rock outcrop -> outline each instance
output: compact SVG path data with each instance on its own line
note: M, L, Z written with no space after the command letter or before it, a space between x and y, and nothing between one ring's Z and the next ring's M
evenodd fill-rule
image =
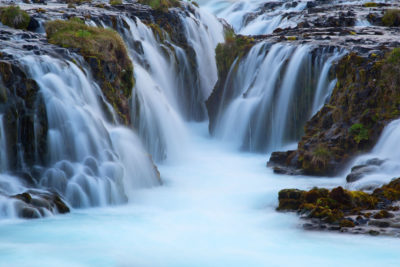
M294 211L298 213L305 222L302 226L308 230L315 230L336 231L360 234L400 236L400 177L393 180L388 184L376 189L372 193L368 193L361 191L351 191L338 187L330 190L322 188L314 188L308 191L293 189L284 189L279 192L279 205L277 210L282 211Z

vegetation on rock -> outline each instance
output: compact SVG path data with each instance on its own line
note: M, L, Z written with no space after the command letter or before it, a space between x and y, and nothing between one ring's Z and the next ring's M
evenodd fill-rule
M8 6L10 7L0 8L0 17L1 23L7 26L18 29L27 29L30 21L30 17L27 12L21 10L19 6Z
M364 7L376 7L379 5L377 3L373 2L366 2L365 4L364 2Z
M109 1L110 5L119 5L123 4L123 1L121 0L111 0Z
M138 0L138 3L149 6L153 9L162 11L166 11L170 8L175 7L180 7L181 5L179 0Z
M120 119L126 124L130 124L129 107L129 102L134 84L133 73L133 66L128 54L122 38L113 30L89 26L85 25L81 20L75 18L68 21L57 20L46 23L46 30L48 41L53 44L68 48L77 49L80 54L85 58L92 70L94 76L99 83L105 96L112 105L119 115Z
M389 210L398 210L397 206L393 206L394 202L400 200L400 177L393 180L388 184L374 190L371 194L361 191L351 191L338 187L331 190L320 188L314 188L308 191L293 189L284 189L279 192L279 205L277 210L282 211L295 211L309 219L317 219L324 223L333 224L337 224L341 227L353 227L359 224L356 220L351 219L351 216L357 216L368 222L370 218L379 219L391 218L395 216Z
M237 35L230 29L225 31L225 43L221 43L217 45L215 52L216 52L216 59L218 70L220 77L224 77L224 73L226 75L231 67L234 61L241 58L246 55L251 48L255 42L253 38L247 36Z
M382 22L384 26L392 27L393 26L400 26L400 9L387 9L382 19Z

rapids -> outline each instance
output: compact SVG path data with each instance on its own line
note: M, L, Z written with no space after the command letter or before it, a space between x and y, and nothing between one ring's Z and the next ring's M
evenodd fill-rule
M304 231L296 214L279 213L275 211L278 190L288 187L307 188L314 186L334 186L344 183L341 178L315 179L274 175L270 169L265 168L266 155L237 152L208 137L205 124L191 124L190 141L191 148L186 159L174 164L163 164L159 165L165 185L161 187L139 190L129 204L118 207L74 210L71 214L32 221L2 221L0 225L0 265L11 266L52 266L290 266L397 266L400 259L398 251L400 239Z

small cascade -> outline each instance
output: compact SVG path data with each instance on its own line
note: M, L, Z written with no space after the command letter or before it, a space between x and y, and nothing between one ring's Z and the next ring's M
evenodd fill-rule
M202 6L204 8L218 17L226 20L234 29L236 33L247 35L254 35L269 34L278 28L291 28L296 27L298 16L286 16L286 13L294 13L299 12L305 9L307 5L307 1L300 1L291 3L283 1L269 1L253 0L249 1L243 0L239 1L217 0L219 1L200 0L199 2Z
M381 135L378 141L370 153L360 156L353 162L352 166L358 166L359 169L363 171L362 175L359 180L353 182L347 185L355 189L364 189L373 188L389 182L392 179L400 176L400 147L398 142L400 135L400 120L395 120L386 126Z
M189 44L194 48L198 69L200 88L198 95L197 101L201 103L204 115L206 111L204 103L210 95L213 88L218 79L216 63L215 62L215 48L218 43L224 42L222 25L215 17L208 13L199 10L194 14L190 14L190 16L181 16L181 19L185 28L185 34Z
M45 102L48 116L48 167L42 169L38 183L41 187L53 190L65 198L72 207L82 207L101 206L126 202L126 195L134 189L143 186L150 186L158 184L157 173L152 164L150 159L132 132L109 124L99 101L105 101L98 86L90 78L90 72L85 73L72 62L64 61L46 56L26 56L20 59L34 80L38 83ZM124 141L130 141L129 145L120 145Z
M324 104L326 98L335 84L335 79L330 80L329 71L333 62L343 54L333 47L324 48L322 51L314 50L312 46L306 45L294 46L286 44L275 44L271 46L265 42L261 42L253 47L245 58L238 63L233 64L228 78L225 84L223 95L216 118L214 133L216 137L234 143L244 150L269 152L280 148L284 145L299 139L302 133L302 128L304 124L318 108Z
M320 62L318 62L318 66L323 66L319 76L317 87L315 94L313 103L312 108L312 114L314 114L320 110L324 104L328 102L330 96L336 84L337 79L329 79L329 74L331 70L333 63L338 61L339 59L343 57L346 52L343 50L335 50L332 55L332 56L325 60L324 56L320 58ZM329 48L323 48L322 54L329 53Z
M8 169L7 147L6 132L5 134L4 123L4 116L2 113L0 116L0 173L3 173L7 171Z

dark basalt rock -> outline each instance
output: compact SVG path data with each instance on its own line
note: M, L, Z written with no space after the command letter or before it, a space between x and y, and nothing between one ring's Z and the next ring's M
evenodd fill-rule
M69 208L59 196L55 193L46 192L42 191L34 191L33 190L20 194L9 197L14 198L21 201L16 205L17 209L17 213L19 217L28 219L32 219L39 218L45 215L44 210L48 210L49 212L62 214L70 212Z
M1 93L0 102L0 113L4 114L4 127L6 131L8 161L10 170L20 170L23 164L30 166L37 164L44 164L47 145L47 116L45 107L42 97L39 93L39 88L35 81L28 78L23 70L16 62L0 59L0 89Z

